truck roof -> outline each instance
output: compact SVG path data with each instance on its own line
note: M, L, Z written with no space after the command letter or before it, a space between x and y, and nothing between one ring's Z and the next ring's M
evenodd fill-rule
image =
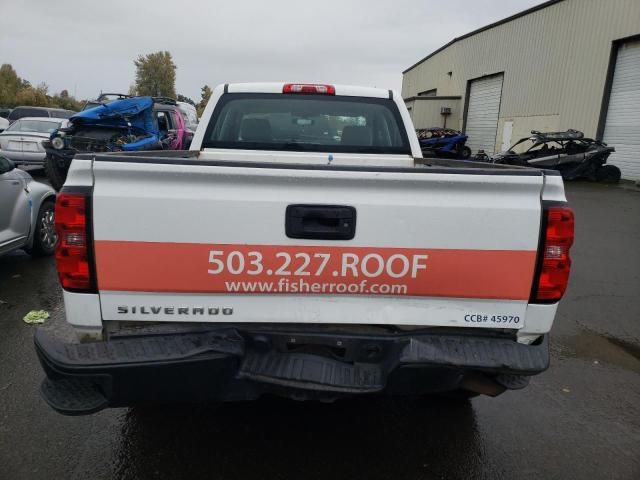
M293 82L266 82L262 83L233 83L225 85L227 93L282 93L284 85L293 83L306 85L311 83ZM393 98L393 96L398 94L389 89L385 89L359 86L330 84L335 88L335 94L342 96L372 97L375 98ZM313 83L313 85L326 85L319 83Z

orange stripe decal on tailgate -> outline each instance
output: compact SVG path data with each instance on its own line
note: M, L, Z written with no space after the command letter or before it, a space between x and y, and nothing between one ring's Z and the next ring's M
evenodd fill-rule
M209 244L115 241L95 241L98 286L100 290L187 293L307 294L391 295L523 300L529 299L536 258L536 251L394 248L376 247Z

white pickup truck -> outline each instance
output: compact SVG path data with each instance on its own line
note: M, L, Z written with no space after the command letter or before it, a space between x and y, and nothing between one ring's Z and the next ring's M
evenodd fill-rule
M194 137L190 152L140 152L78 155L55 205L59 240L56 256L68 323L78 332L78 343L64 343L42 329L35 336L36 351L47 375L40 390L51 407L64 414L88 414L102 409L150 402L251 400L269 392L297 399L330 400L356 394L450 394L461 398L481 393L491 395L526 386L530 377L549 368L548 334L568 280L574 218L566 203L561 177L555 172L474 162L422 158L412 123L401 96L390 90L331 85L269 83L224 85L215 89Z

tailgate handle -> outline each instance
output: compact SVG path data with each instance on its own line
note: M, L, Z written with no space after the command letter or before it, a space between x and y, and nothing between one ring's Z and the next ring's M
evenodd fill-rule
M285 227L287 237L291 238L308 239L339 240L349 240L354 238L356 222L356 208L349 206L327 205L288 205L286 211Z

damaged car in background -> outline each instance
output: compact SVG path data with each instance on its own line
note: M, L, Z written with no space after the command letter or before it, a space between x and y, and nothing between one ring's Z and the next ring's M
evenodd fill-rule
M68 126L54 131L48 141L42 142L46 152L45 171L53 187L58 191L64 184L69 167L76 153L154 150L180 150L188 148L188 140L184 120L178 109L174 100L166 98L142 97L133 97L122 95L114 101L103 96L86 106L90 107L70 117Z
M490 156L480 150L473 160L502 164L534 167L544 169L551 169L559 171L564 180L587 179L593 181L609 183L616 183L620 180L621 172L617 166L606 163L609 156L616 149L600 141L584 137L583 132L571 129L564 132L551 132L543 133L533 130L530 137L522 138L505 152Z
M431 127L433 128L416 129L416 133L418 137L423 155L428 156L433 156L464 159L469 159L471 155L471 149L465 145L468 136L459 131L451 129L439 127Z

